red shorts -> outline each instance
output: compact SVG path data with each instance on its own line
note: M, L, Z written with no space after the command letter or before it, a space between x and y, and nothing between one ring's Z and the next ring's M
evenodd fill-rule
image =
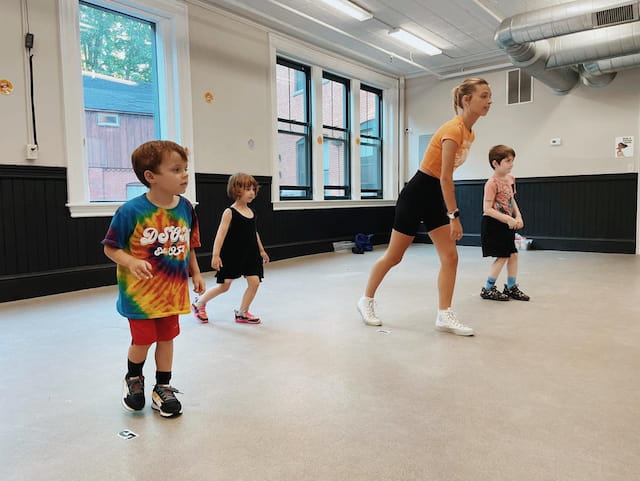
M167 317L152 319L129 319L132 342L133 345L149 345L159 341L169 341L173 339L180 333L179 320L179 315L172 315Z

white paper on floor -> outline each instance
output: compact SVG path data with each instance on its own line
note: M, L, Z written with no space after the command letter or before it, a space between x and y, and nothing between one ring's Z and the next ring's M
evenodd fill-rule
M118 433L118 436L123 439L127 440L132 439L138 436L137 434L132 431L128 429L124 429Z

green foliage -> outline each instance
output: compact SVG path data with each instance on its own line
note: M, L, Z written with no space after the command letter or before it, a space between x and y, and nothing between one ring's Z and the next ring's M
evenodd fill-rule
M154 25L145 21L122 15L108 10L81 4L79 10L82 71L94 72L126 80L141 82L153 82L154 54L155 44Z

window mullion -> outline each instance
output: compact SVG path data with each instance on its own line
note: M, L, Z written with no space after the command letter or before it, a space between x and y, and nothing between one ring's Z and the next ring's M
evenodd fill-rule
M323 72L321 68L317 66L311 66L311 114L310 118L311 126L311 144L312 166L312 187L313 199L317 201L324 200L323 150L323 145L322 141L323 137L322 88L322 78Z
M360 117L360 98L361 82L357 79L351 79L350 102L350 124L348 127L351 133L351 137L353 140L350 144L350 156L351 198L355 200L361 199L361 172L360 149L361 138L360 127L361 120Z

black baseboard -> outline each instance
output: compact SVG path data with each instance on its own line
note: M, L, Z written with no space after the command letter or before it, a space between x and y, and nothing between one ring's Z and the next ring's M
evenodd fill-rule
M0 303L73 291L112 285L116 284L116 268L114 264L85 267L73 268L25 274L17 276L0 276Z
M635 241L631 239L595 239L537 236L532 238L531 250L550 250L565 251L588 252L631 254L635 254ZM465 234L457 244L463 246L481 246L480 234ZM415 242L418 243L432 244L431 240L426 232L420 232L416 235Z
M610 253L631 254L635 254L636 244L634 239L595 239L573 238L547 237L537 236L533 239L532 250L549 250L566 251L589 252Z

